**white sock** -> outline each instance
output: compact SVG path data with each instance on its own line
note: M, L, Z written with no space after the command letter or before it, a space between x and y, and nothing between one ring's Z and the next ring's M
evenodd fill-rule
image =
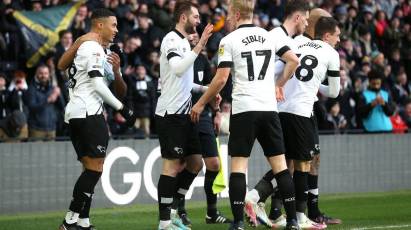
M170 214L173 215L177 215L177 209L171 209L171 210Z
M85 228L90 227L91 223L90 225L90 221L89 218L79 218L77 224L80 226Z
M314 195L318 195L319 193L319 189L317 188L315 189L308 190L310 191L308 192Z
M257 203L259 201L260 197L257 190L255 189L253 189L247 193L246 196L246 200L251 201L255 203Z
M300 212L296 212L297 221L300 222L304 221L305 219L305 213Z
M159 224L159 228L162 229L166 228L170 223L171 225L171 220L167 220L167 221L160 220Z
M77 222L79 217L79 213L71 212L73 211L68 211L66 215L65 220L67 224L73 224Z

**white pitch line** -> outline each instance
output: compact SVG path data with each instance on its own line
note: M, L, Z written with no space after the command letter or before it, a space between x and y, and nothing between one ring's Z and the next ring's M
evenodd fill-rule
M397 225L381 226L370 227L358 228L353 228L350 230L361 230L378 229L389 229L400 228L411 227L411 224L407 224L409 225Z

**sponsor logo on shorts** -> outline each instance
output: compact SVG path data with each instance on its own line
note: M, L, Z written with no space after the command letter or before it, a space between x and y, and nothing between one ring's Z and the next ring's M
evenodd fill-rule
M175 150L177 154L182 155L183 153L183 149L179 147L174 147L174 152Z
M97 148L101 153L105 153L106 152L106 148L104 146L98 145Z

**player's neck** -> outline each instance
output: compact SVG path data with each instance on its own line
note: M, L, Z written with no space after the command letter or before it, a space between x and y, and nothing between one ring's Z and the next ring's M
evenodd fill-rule
M237 28L242 25L250 24L254 24L252 23L252 19L240 19L236 24L236 28Z
M100 45L104 47L108 45L110 42L108 41L103 41L103 39L100 33L96 30L92 28L90 31L90 33L94 33L99 35L99 39L97 41Z
M288 34L288 36L293 37L296 33L295 27L297 27L291 23L293 22L291 22L287 20L285 21L284 22L282 26L284 27Z
M184 27L185 26L179 23L177 23L175 27L175 29L179 32L186 38L187 38L189 34L185 31Z

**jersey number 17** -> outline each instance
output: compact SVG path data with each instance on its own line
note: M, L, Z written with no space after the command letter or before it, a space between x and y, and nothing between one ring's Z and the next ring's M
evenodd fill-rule
M264 56L264 61L260 72L257 79L260 80L264 80L269 63L272 54L271 50L256 50L255 53L256 56ZM242 58L246 58L247 63L248 77L249 81L253 81L255 79L254 70L254 65L251 51L247 51L249 52L242 52L241 55Z

